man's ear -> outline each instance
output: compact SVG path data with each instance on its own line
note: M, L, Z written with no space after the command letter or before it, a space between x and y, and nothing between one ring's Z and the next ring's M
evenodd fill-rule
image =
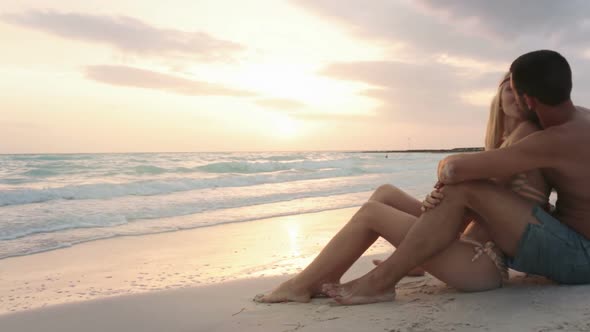
M538 101L536 97L532 97L526 94L524 94L524 99L527 105L530 110L535 110L536 106L538 103Z

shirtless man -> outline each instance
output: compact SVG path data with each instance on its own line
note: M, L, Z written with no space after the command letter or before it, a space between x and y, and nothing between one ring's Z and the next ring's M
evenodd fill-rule
M519 99L535 111L544 130L534 133L510 147L478 153L451 155L440 162L438 172L444 198L439 206L423 214L413 226L395 252L386 260L365 276L345 284L325 284L322 290L342 304L357 304L370 303L392 298L397 283L413 268L422 264L456 240L466 210L476 213L496 244L507 255L506 264L515 270L544 276L563 284L590 283L590 177L590 111L575 106L570 98L572 83L570 66L558 52L544 50L523 54L511 64L511 87L519 94ZM542 168L546 179L558 194L556 210L551 214L509 190L482 179L503 178L537 168Z

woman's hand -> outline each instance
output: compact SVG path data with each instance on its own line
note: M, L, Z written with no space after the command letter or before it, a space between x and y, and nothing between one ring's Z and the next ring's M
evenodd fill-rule
M436 206L440 204L440 203L444 197L443 193L439 190L443 186L439 187L435 186L436 189L432 191L429 195L427 195L425 199L422 203L422 207L421 208L422 212L425 212L436 207Z

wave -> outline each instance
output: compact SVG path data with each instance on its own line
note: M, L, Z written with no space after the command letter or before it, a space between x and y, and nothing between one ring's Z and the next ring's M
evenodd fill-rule
M59 201L23 206L4 207L2 212L4 221L0 228L0 240L8 240L27 236L38 233L54 232L68 229L94 227L109 227L138 220L173 217L221 209L234 208L258 204L278 202L311 197L323 197L369 190L381 181L381 176L370 176L362 179L352 178L296 181L285 184L262 184L255 187L256 195L252 195L252 191L235 188L207 188L163 196L140 197L128 196L113 200Z
M207 227L230 223L237 223L269 218L315 212L357 206L366 198L367 193L355 193L321 198L304 198L293 201L270 203L220 210L165 219L147 220L140 220L136 223L128 223L107 227L95 228L91 227L70 229L52 232L39 232L26 237L0 241L0 259L10 257L27 255L61 248L70 247L77 244L97 240L125 236L136 236ZM309 204L312 200L316 204Z
M135 176L144 178L163 175L194 174L246 174L269 173L287 171L316 171L331 168L340 168L361 167L371 163L355 156L338 156L330 158L323 156L317 156L300 154L286 155L254 155L245 156L225 156L221 158L213 156L207 156L194 159L184 159L172 156L155 155L151 161L133 155L129 156L92 155L86 156L70 155L15 156L11 158L0 156L0 162L6 161L6 169L13 169L0 178L23 178L32 183L38 182L43 179L75 175L80 178L98 178L124 176ZM95 160L88 160L93 156Z
M381 170L365 170L361 168L353 168L349 169L327 169L309 173L291 172L275 174L255 174L246 176L232 177L184 178L174 178L159 180L148 180L123 183L104 183L71 185L60 187L36 189L31 188L13 189L0 191L0 206L30 204L62 199L67 200L108 199L125 196L152 196L199 189L210 188L241 187L252 186L267 183L279 183L303 180L350 176L375 173Z
M95 170L95 168L82 164L78 164L61 161L52 161L41 164L43 165L35 164L31 165L30 163L26 166L25 170L19 173L13 174L27 180L28 177L29 182L36 182L43 178L49 178L59 176L86 174Z
M298 158L287 161L238 161L216 162L196 167L195 169L203 172L214 173L239 173L248 174L277 172L289 170L308 171L313 171L336 168L345 169L349 169L354 168L359 169L363 166L362 161L348 158L328 160L303 160ZM284 158L278 155L277 159Z
M42 155L9 155L10 159L20 161L29 161L33 160L44 161L49 161L72 160L82 160L93 159L95 155L91 154L44 154Z
M150 165L141 165L139 166L134 166L133 170L135 174L162 174L168 172L168 170L164 168Z
M21 175L33 177L48 177L55 176L59 174L59 172L49 169L43 169L35 168L37 169L32 169L21 173Z
M105 226L94 226L89 222L81 223L79 227L56 229L45 231L37 230L27 236L15 237L0 241L0 259L9 257L26 255L71 246L79 243L122 236L135 236L214 226L231 223L237 223L275 217L317 212L336 209L359 206L369 197L370 192L356 186L356 192L335 193L327 195L308 197L302 196L289 198L285 197L276 201L251 201L248 205L228 207L196 213L188 213L184 215L160 218L131 220L125 222L121 219L112 218L108 220L110 225L106 225L104 217L110 214L104 214L101 218ZM403 188L415 197L423 197L430 189L430 185L421 184ZM302 183L302 188L308 185Z
M92 161L77 161L45 160L38 162L29 160L4 163L6 156L0 156L3 167L0 179L0 258L43 251L107 237L144 234L207 226L358 205L369 196L366 194L382 183L392 183L420 197L428 191L435 177L434 170L439 157L424 155L395 155L387 159L374 154L319 153L229 153L215 154L95 155ZM61 173L50 180L19 175L24 171L44 168ZM27 179L36 184L23 185L21 181Z
M248 174L255 173L275 172L294 169L292 165L286 163L272 162L219 162L197 167L196 170L211 173L244 173Z
M97 214L93 216L76 217L78 216L62 216L59 218L50 218L34 224L25 228L16 227L4 226L0 231L0 241L19 239L35 234L48 233L53 233L61 231L73 229L96 228L110 227L128 223L128 220L122 215Z
M0 184L14 185L30 183L33 182L28 178L20 178L14 177L12 178L6 178L0 179Z
M386 182L386 175L376 175L297 181L279 184L262 184L247 190L240 188L209 188L167 195L145 197L129 196L111 200L58 201L22 206L2 207L3 222L0 226L0 240L8 240L28 236L33 234L59 231L69 229L93 227L109 227L120 224L133 223L138 220L159 219L225 209L270 203L285 202L306 198L324 198L338 195L369 191ZM412 185L416 178L425 178L419 174L415 176L401 176L395 183L412 192ZM429 189L431 180L420 185Z

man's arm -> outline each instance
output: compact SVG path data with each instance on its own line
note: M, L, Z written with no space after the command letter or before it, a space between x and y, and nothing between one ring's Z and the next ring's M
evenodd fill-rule
M439 181L445 184L451 184L470 180L508 177L517 173L533 169L554 167L560 159L561 149L557 149L560 139L555 130L551 129L534 133L509 147L476 153L468 153L452 155L444 159L439 163L438 170Z

